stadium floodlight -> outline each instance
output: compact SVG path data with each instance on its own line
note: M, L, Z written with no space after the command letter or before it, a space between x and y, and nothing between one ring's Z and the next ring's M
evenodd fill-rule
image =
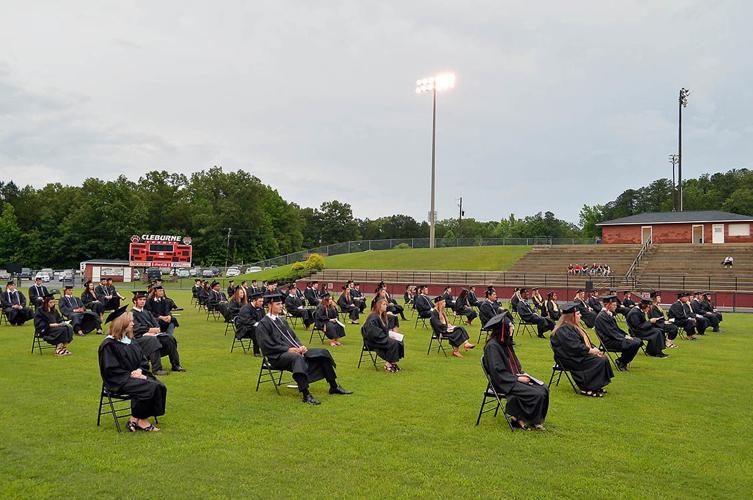
M454 73L443 73L433 76L416 80L416 94L432 93L432 143L431 166L431 208L429 214L430 231L429 240L429 248L435 248L435 224L436 220L435 199L435 180L436 176L435 161L436 118L436 99L437 93L451 89L455 87L456 77Z
M682 109L687 107L689 90L682 87L679 93L678 116L678 158L677 162L678 168L678 176L679 206L679 211L683 212L683 195L682 172Z

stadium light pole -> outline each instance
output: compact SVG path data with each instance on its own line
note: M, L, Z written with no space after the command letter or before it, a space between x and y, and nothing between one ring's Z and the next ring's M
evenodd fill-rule
M669 160L672 165L672 193L673 207L673 211L677 211L677 202L675 178L675 168L678 163L679 159L679 155L675 154L669 155Z
M689 91L688 89L682 88L679 93L678 114L678 180L677 178L679 195L679 211L683 212L683 196L682 173L682 109L687 106Z
M435 222L436 217L435 202L435 187L436 179L435 156L436 122L436 105L437 93L454 88L456 76L452 73L445 73L421 79L416 81L416 93L420 94L432 92L432 142L431 165L431 203L429 216L430 224L429 247L434 249L435 245Z

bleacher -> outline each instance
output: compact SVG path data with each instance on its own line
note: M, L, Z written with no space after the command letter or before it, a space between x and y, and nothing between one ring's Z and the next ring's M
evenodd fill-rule
M613 276L624 276L638 253L641 245L556 245L554 246L537 246L515 263L509 272L529 273L565 274L570 264L585 264L590 265L594 263L609 265Z

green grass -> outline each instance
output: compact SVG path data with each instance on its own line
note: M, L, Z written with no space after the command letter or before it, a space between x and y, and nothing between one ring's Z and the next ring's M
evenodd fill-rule
M480 347L461 360L426 353L427 331L403 322L407 351L400 375L377 372L369 366L356 370L361 344L357 326L348 326L344 347L333 350L341 385L356 392L348 397L328 396L324 381L311 386L322 406L310 407L300 403L297 391L286 389L278 397L269 383L254 391L260 360L237 351L230 355L231 336L223 337L224 323L204 320L189 304L188 291L170 293L185 308L177 334L182 360L189 372L163 377L168 387L167 414L160 420L161 434L116 434L111 418L98 428L95 424L100 382L95 354L102 337L75 338L68 359L29 353L32 327L0 327L0 490L2 498L37 497L73 498L204 497L316 498L421 496L428 497L582 498L631 497L748 497L753 487L753 429L748 425L751 395L748 379L753 361L750 332L753 316L726 313L722 334L710 333L697 342L682 341L665 361L638 355L630 373L616 375L604 400L575 396L565 382L552 389L546 432L509 432L502 418L485 415L479 427L474 426L485 381L480 368ZM518 336L518 352L528 372L547 381L553 364L547 341Z

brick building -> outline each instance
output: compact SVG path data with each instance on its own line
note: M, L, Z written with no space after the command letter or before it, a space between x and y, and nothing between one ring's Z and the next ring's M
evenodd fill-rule
M660 212L639 214L603 222L598 224L602 229L602 243L607 244L643 244L649 239L655 244L670 243L718 244L725 243L752 243L751 225L753 221L753 217L721 211L685 211L683 212Z

